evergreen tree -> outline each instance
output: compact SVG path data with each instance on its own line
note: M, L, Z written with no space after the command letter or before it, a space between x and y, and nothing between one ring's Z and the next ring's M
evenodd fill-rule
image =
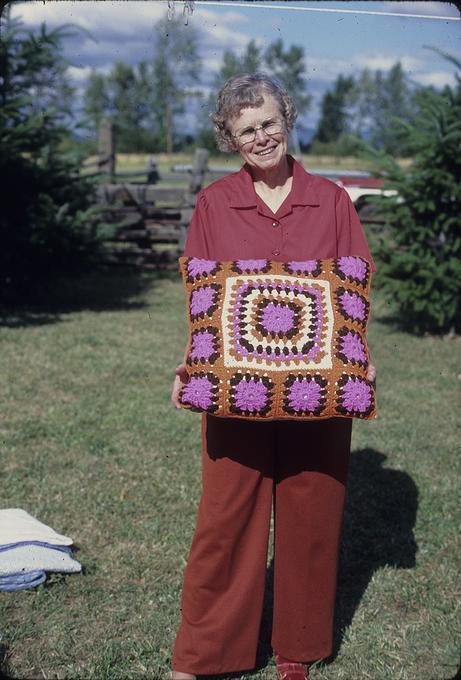
M314 141L325 143L337 142L341 135L349 131L349 119L347 107L349 103L349 96L354 87L354 83L353 78L339 75L331 91L326 92L322 100L321 107L321 113L316 132L314 137Z
M19 22L6 20L4 24L0 52L0 170L3 194L0 227L2 242L0 253L0 294L8 299L18 298L42 280L58 274L78 269L90 260L94 242L88 226L91 220L92 184L78 177L80 159L63 156L59 150L60 143L70 130L64 126L68 116L66 101L61 109L55 94L42 85L50 73L54 73L56 78L65 77L65 65L61 57L60 46L64 34L61 28L48 32L44 26L37 32L24 32ZM41 107L37 106L36 93L40 93Z
M373 128L371 136L371 143L377 148L396 156L401 156L407 154L407 135L401 127L395 124L397 120L409 121L412 116L411 105L411 91L408 79L400 63L398 61L389 71L386 77L381 71L376 72L375 87L375 102Z
M375 74L368 69L364 69L354 81L354 87L351 93L351 99L352 109L350 118L351 122L351 129L352 133L363 139L369 140L374 123L377 95Z
M457 75L457 86L453 89L446 87L442 93L427 90L419 96L419 109L412 124L403 121L398 124L398 132L407 136L408 148L414 159L411 168L403 171L389 155L381 160L381 168L387 180L386 188L397 190L397 195L379 199L378 207L386 222L386 231L378 236L376 251L378 259L378 280L405 324L415 331L459 331L461 327L461 188L459 180L461 173L461 78Z

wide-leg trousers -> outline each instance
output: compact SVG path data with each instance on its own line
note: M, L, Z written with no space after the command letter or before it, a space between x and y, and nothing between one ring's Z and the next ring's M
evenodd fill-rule
M274 421L266 422L208 416L202 418L202 496L199 504L196 527L185 572L181 602L181 621L173 651L172 666L175 670L200 675L211 675L254 668L262 613L272 504L274 508L274 587L272 648L289 659L308 662L329 656L332 652L333 622L340 534L350 449L352 420L345 418L310 421Z

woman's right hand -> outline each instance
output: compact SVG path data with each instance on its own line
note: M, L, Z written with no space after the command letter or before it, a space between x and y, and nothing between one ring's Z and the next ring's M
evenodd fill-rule
M174 407L180 409L181 405L179 401L179 394L181 387L189 382L189 376L187 370L186 364L183 362L176 367L175 372L175 377L173 383L171 397L171 402Z

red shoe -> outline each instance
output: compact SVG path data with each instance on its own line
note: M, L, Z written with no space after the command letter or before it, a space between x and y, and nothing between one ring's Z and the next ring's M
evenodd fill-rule
M298 662L294 662L289 660L277 653L274 653L278 675L279 680L306 680L309 675L309 667L306 665Z

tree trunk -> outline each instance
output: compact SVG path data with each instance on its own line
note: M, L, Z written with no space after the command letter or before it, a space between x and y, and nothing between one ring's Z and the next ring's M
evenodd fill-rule
M165 116L165 129L166 153L170 155L173 151L173 140L172 119L172 115L171 104L168 100L166 103Z

